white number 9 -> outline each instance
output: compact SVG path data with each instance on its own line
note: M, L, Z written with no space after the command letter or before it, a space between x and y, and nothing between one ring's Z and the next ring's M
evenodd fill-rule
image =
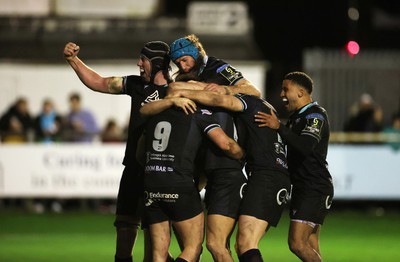
M156 126L154 132L153 149L158 152L160 152L165 151L168 146L171 129L172 128L170 123L165 121L160 121Z

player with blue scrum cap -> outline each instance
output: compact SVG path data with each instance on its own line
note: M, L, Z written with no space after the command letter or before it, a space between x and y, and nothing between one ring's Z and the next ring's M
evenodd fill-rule
M224 155L221 150L211 143L206 146L206 152L203 157L204 167L204 172L207 178L205 201L208 214L207 215L206 244L207 248L212 254L215 261L233 261L229 248L229 237L235 225L238 216L242 193L244 185L247 181L242 171L242 164L237 160L232 159ZM179 70L176 74L175 81L169 85L171 90L186 89L212 91L222 94L231 94L242 93L260 96L259 90L237 70L228 63L220 59L207 55L203 46L196 35L192 34L176 40L170 45L170 58L177 66ZM219 123L224 131L232 138L241 140L237 136L236 128L232 117L227 111L220 108L209 108L218 119Z

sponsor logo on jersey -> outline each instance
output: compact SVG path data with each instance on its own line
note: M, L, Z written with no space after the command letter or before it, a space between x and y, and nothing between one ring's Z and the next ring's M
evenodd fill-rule
M276 164L281 165L283 168L288 169L288 165L287 165L286 161L285 161L280 158L276 158Z
M146 173L153 172L169 172L173 170L171 167L162 166L156 165L148 165L145 167L145 171Z
M170 154L166 154L156 153L146 152L146 163L150 162L151 161L167 161L174 162L175 156Z
M150 206L153 202L157 201L170 202L176 202L177 199L179 199L179 194L175 193L169 193L151 192L146 191L144 192L145 206Z
M202 116L203 115L212 115L212 112L210 110L206 109L201 109Z

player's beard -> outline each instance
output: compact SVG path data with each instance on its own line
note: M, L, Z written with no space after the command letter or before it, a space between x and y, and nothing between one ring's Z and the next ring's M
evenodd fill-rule
M201 79L199 76L201 72L200 71L203 65L203 58L201 58L199 57L195 64L195 66L188 72L178 72L176 76L175 81L188 81L192 80L197 81L201 81Z
M197 70L195 71L192 70L192 71L185 73L180 73L176 76L175 81L181 81L186 82L192 80L196 81L200 81L200 77L198 76L198 72Z

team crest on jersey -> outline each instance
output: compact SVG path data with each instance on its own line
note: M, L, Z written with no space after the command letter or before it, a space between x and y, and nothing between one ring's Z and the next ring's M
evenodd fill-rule
M217 73L221 74L222 76L228 80L231 84L238 80L238 79L242 78L242 76L241 72L239 72L233 67L228 64L225 64L223 65L217 69Z
M160 98L158 90L155 91L151 94L148 96L147 97L141 105L143 106L146 102L147 103L159 100Z
M316 135L316 136L320 136L324 121L319 118L307 118L307 122L302 132L310 133Z

